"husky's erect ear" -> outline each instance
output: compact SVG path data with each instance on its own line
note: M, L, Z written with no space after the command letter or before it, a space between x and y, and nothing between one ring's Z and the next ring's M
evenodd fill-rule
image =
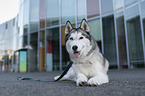
M67 21L66 23L65 30L65 35L67 35L73 28L70 22L71 21Z
M86 19L83 19L81 23L80 28L81 28L85 31L90 32L90 30L87 22Z

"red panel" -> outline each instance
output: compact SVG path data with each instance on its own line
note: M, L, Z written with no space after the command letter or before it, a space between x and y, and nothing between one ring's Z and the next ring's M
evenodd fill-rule
M50 41L47 41L47 53L52 53L52 40L48 40Z

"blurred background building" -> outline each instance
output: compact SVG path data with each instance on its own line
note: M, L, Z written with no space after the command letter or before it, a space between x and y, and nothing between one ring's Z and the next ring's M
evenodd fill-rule
M143 68L145 65L145 19L145 0L20 0L20 5L19 14L13 19L0 25L0 71L13 71L17 72L21 70L22 67L26 69L21 71L26 71L30 72L35 71L48 71L63 70L69 61L69 56L65 48L65 43L64 39L65 35L64 31L65 29L65 24L67 20L71 21L74 27L79 27L80 23L83 18L86 18L90 27L91 33L98 43L101 50L105 57L109 60L110 64L110 68L122 69L123 68Z

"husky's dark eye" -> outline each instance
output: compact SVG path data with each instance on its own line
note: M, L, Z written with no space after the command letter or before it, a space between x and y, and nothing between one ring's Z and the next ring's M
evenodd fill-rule
M81 37L78 39L83 39L85 37Z
M72 36L70 39L71 40L73 40Z

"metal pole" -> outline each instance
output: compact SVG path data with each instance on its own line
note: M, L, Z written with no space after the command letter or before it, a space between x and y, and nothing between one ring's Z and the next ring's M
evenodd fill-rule
M60 51L59 49L60 53L60 63L59 68L60 66L60 72L62 69L62 48L61 44L62 46L61 37L61 0L59 0L59 47Z
M144 57L144 65L145 63L145 43L144 39L145 41L144 34L143 23L142 19L141 8L140 2L142 1L139 0L138 4L139 2L139 10L140 16L141 28L142 40L143 47L143 51L144 55L143 53Z
M30 9L29 11L29 18L28 31L28 46L30 46ZM29 57L30 49L28 49L28 54L27 52L28 56L27 54L28 58L27 56L28 61L27 59L28 67L28 72L30 72L30 66ZM29 1L29 10L30 8L30 0Z
M129 57L130 59L129 55L129 52L128 41L127 28L126 20L125 13L125 7L124 0L123 1L123 9L124 19L125 31L126 43L127 56L127 59L128 69L130 69L130 62Z
M38 52L37 55L38 53L37 58L37 68L39 72L40 70L40 6L41 8L40 4L41 6L41 1L39 1L39 14L38 27L38 41L37 44L38 44L37 48L38 46L37 51Z
M119 57L119 53L118 40L117 28L116 23L117 25L116 20L115 7L115 1L113 0L113 7L114 19L115 32L115 37L116 41L115 39L116 43L116 47L117 59L117 64L119 70L120 68Z
M103 27L102 23L103 25L102 21L102 17L101 4L101 0L99 0L99 4L100 14L100 21L101 33L101 37L102 45L101 43L102 47L102 52L104 55L104 47L103 34Z

